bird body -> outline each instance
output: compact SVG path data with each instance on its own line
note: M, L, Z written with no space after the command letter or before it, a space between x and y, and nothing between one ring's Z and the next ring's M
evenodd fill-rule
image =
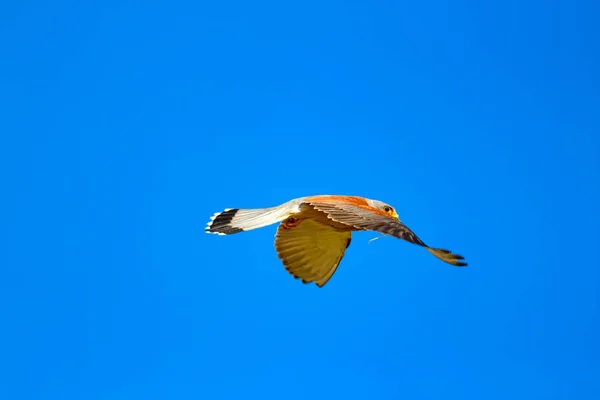
M352 231L372 230L399 238L424 247L432 254L445 262L455 266L466 266L462 256L454 254L447 250L429 247L401 222L393 207L380 201L357 196L329 195L318 195L294 199L275 207L255 209L226 209L213 215L206 228L206 232L221 235L229 235L279 223L275 239L275 247L278 255L287 271L304 283L314 282L318 287L323 287L334 274L351 242Z

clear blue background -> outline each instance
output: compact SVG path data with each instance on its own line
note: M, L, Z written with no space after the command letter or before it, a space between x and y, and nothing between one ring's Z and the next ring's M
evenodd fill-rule
M10 2L0 12L1 201L0 246L0 398L5 399L542 399L600 399L599 215L600 193L600 58L598 1L437 1L177 2L152 0L87 2L67 1ZM283 268L273 249L274 226L224 238L203 233L209 215L226 207L265 207L312 194L355 194L394 204L404 222L426 242L464 254L470 267L461 269L444 264L416 246L389 237L368 243L377 233L358 233L333 279L322 289L295 281Z

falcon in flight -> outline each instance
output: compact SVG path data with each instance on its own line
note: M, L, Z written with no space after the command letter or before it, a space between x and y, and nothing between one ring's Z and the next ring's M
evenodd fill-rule
M393 236L421 246L438 258L449 264L460 267L467 266L463 257L444 249L429 247L401 222L394 208L380 201L356 196L326 195L319 195L294 199L275 207L256 209L226 209L213 215L206 228L206 232L221 235L228 235L263 227L280 222L275 238L275 249L285 268L294 278L301 279L303 283L313 282L319 287L323 287L334 274L351 242L352 231L370 230Z

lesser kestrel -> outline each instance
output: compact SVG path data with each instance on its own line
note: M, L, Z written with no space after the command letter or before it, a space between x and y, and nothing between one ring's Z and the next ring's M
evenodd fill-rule
M463 257L444 249L429 247L401 222L394 208L380 201L355 196L319 195L294 199L275 207L256 209L227 209L213 215L206 228L206 232L222 235L229 235L262 227L280 222L275 238L275 246L278 256L289 273L304 283L314 282L318 287L323 287L334 274L351 242L352 231L370 230L393 236L424 247L432 254L443 261L452 265L461 267L467 265Z

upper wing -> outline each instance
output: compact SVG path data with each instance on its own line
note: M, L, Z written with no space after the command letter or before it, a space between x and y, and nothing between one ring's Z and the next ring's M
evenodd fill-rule
M413 232L405 225L397 219L375 213L369 210L354 205L341 203L329 203L309 202L314 208L327 214L329 218L337 222L353 226L358 229L375 231L390 235L424 247L432 254L443 261L455 266L466 266L468 263L457 261L465 258L453 253L448 250L436 248L432 248L427 245Z
M287 271L295 277L301 279L303 283L314 282L318 287L323 287L333 275L340 263L351 240L351 231L339 231L330 226L324 225L309 218L295 221L294 225L289 225L283 222L279 225L276 235L275 245L278 256L282 261Z

